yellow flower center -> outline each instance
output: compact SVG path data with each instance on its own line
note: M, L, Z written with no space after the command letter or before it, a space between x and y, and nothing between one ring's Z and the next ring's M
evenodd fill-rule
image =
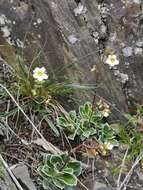
M110 60L112 64L113 63L116 61L115 58L112 57Z
M38 70L37 74L39 77L43 76L43 72L39 71Z

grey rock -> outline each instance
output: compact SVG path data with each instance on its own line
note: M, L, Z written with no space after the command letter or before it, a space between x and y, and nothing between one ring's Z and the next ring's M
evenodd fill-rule
M99 182L95 182L94 185L93 189L91 190L115 190L115 189L111 187L106 187L108 186L104 184Z
M141 4L141 0L132 0L132 2L137 4Z
M4 135L3 131L1 127L1 124L0 127L0 137L4 137Z
M78 5L74 10L75 17L76 16L77 16L81 14L85 14L87 11L86 7L82 4L80 2Z
M142 48L136 47L134 50L135 55L142 55L143 51L143 49Z
M131 47L125 47L122 51L124 56L127 57L129 57L133 55L133 48Z
M136 169L135 171L137 175L139 180L142 182L143 182L143 174L142 169L138 168L140 169Z
M3 165L0 159L0 190L17 190L17 189L14 183L6 170Z
M139 47L143 47L143 38L142 40L138 40L136 43L136 46Z
M128 75L123 73L120 73L121 81L124 85L129 79Z
M71 44L75 44L78 40L75 35L71 34L73 35L68 36L68 39Z
M35 185L30 177L29 173L28 168L27 166L21 163L22 164L19 164L13 169L12 170L16 178L23 184L25 185L28 190L37 190L35 186Z

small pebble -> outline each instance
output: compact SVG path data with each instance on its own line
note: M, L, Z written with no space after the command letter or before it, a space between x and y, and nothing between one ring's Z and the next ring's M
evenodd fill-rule
M126 48L122 49L123 54L125 57L129 57L133 55L133 48L131 47L124 47Z
M68 39L71 44L75 44L78 40L75 35L71 34L73 35L68 36Z

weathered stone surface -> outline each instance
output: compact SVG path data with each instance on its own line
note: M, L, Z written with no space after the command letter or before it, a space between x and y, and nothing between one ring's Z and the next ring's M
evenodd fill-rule
M62 70L61 75L71 79L69 80L74 83L87 84L93 84L97 86L96 92L101 96L117 106L122 111L127 111L129 104L132 100L139 103L142 103L143 82L143 76L142 72L143 68L143 43L142 39L143 35L143 17L142 2L140 1L107 0L103 1L95 0L89 0L87 1L81 0L79 5L77 0L30 0L24 1L16 0L12 1L8 0L0 0L0 53L6 60L10 59L10 52L4 51L3 47L8 43L15 46L15 47L24 48L24 52L30 63L36 53L37 48L41 49L44 59L43 64L52 72L57 76L56 72ZM117 55L120 62L118 66L111 69L105 63L108 54L112 54L112 53ZM84 93L82 98L86 99L90 97L91 93Z
M17 190L16 186L15 185L8 174L1 161L0 159L0 190Z
M19 164L12 170L16 178L22 183L25 188L26 186L26 189L31 190L36 190L36 189L35 185L30 177L29 173L28 168L27 166L21 163L22 164Z
M92 190L116 190L111 187L108 187L104 184L103 183L95 182L94 186Z

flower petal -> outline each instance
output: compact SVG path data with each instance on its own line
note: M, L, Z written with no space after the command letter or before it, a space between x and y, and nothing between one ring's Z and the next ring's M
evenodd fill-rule
M43 79L44 78L40 77L36 79L39 81L43 81Z
M36 79L40 77L38 75L36 71L33 75L33 79L34 78Z
M48 79L48 75L46 73L46 69L44 67L38 68L40 67L36 67L33 71L33 78L38 79L36 80L41 81L45 79Z
M48 75L46 74L44 74L43 77L43 79L48 79Z
M45 73L46 71L47 70L43 67L41 67L40 69L40 73L41 72Z
M115 59L116 61L117 57L116 55L115 55L111 55L111 59Z
M39 72L40 68L38 67L36 67L33 71L33 73Z

